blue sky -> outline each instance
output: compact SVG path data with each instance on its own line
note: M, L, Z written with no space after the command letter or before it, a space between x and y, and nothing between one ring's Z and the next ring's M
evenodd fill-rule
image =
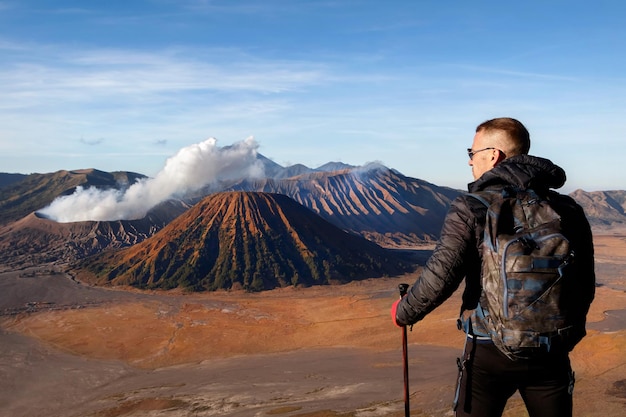
M526 124L533 140L531 153L549 158L568 171L565 191L626 189L626 7L624 1L454 1L152 0L132 1L0 0L0 172L30 173L85 168L134 171L153 176L163 168L165 161L180 149L214 136L222 147L254 137L261 153L282 165L302 163L313 168L332 160L357 165L378 161L409 176L461 189L472 180L465 149L470 146L476 124L493 117L512 116Z

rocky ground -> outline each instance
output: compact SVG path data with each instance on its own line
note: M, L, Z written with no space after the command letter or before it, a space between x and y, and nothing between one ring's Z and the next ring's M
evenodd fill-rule
M70 276L43 267L19 271L4 271L0 276L0 416L56 417L179 416L404 416L401 339L400 329L392 326L388 308L396 297L399 282L413 282L414 277L383 278L330 287L290 288L256 294L221 292L207 294L147 293L130 290L89 287L72 280ZM601 236L596 238L598 273L600 284L589 318L588 335L571 355L576 374L575 416L623 416L626 412L626 240L621 236ZM462 336L455 327L459 299L456 295L409 332L410 382L412 416L452 416L450 409L456 372L455 358L462 348ZM505 416L526 416L521 401L517 396L510 401Z

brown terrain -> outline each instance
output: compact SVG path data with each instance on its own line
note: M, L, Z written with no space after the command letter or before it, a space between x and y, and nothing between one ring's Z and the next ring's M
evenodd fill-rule
M402 282L412 283L416 276L362 280L343 285L277 289L260 293L221 291L211 293L143 292L126 288L108 289L88 286L45 267L3 272L0 277L0 370L0 416L101 417L132 416L403 416L401 331L390 323L389 307L397 295L397 285ZM619 234L595 237L599 288L589 316L588 335L571 354L576 375L575 416L621 416L626 414L626 252L626 237ZM462 336L455 328L459 292L409 333L411 416L450 416L456 370L455 359L462 348ZM527 415L520 398L512 398L504 415L511 417Z

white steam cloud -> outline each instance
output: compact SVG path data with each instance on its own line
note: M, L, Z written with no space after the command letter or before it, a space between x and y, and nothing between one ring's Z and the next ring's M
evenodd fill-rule
M57 222L132 220L143 218L151 208L172 197L197 190L220 179L254 177L263 176L263 164L256 158L258 145L252 136L244 141L235 143L231 146L220 148L216 146L216 139L210 138L200 143L183 148L167 160L164 167L155 177L138 181L125 190L100 190L93 187L86 189L78 187L72 195L57 198L47 207L38 212Z

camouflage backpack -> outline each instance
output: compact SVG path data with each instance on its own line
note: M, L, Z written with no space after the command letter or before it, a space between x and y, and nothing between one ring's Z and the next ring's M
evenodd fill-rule
M556 338L563 339L569 337L571 326L567 311L563 311L561 298L567 285L569 270L568 266L573 260L574 254L569 241L562 230L560 217L549 203L549 196L540 197L535 191L507 188L500 192L487 191L471 194L488 208L482 246L482 293L477 311L495 345L511 359L530 357L541 351L549 351Z

